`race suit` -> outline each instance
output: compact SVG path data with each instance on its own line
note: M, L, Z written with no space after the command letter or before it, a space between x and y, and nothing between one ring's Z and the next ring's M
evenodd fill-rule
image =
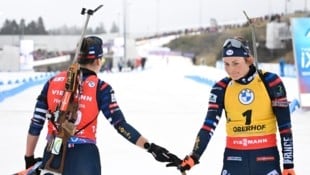
M97 117L100 110L110 123L119 133L132 143L135 144L140 136L139 132L129 124L127 123L121 110L115 98L114 91L110 85L97 77L96 73L85 68L81 68L82 74L83 76L81 85L82 89L79 99L78 119L75 123L77 130L76 134L68 140L67 150L65 158L65 163L63 175L81 174L86 175L100 175L101 171L100 158L98 149L96 143ZM29 129L29 134L36 136L40 135L42 129L47 118L47 114L53 113L60 102L63 96L66 79L66 71L64 71L51 78L44 86L40 94L37 99L34 112ZM49 119L48 125L47 146L54 139L56 132L55 128ZM46 147L43 158L43 163L42 167L44 167L51 153ZM55 160L52 165L56 168L60 162L60 156L56 156Z
M286 95L286 90L280 78L275 74L268 72L263 73L256 70L254 66L250 66L250 71L246 76L241 79L234 81L227 77L215 83L211 90L210 94L208 110L203 125L198 134L196 140L193 150L193 154L200 158L206 148L218 124L224 109L226 118L226 146L224 154L222 171L221 175L281 175L279 152L277 146L277 131L279 131L281 140L283 163L284 168L293 168L293 144L289 106Z

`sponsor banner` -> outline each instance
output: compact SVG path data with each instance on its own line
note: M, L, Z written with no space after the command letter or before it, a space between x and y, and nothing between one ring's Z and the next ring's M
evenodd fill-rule
M301 107L310 107L310 18L293 18L291 19L292 29L292 34L294 53L295 60L295 64L297 71L297 76L299 85L300 99L300 103Z

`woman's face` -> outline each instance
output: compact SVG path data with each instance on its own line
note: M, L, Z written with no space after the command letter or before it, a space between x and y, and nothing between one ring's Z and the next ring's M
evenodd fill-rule
M246 61L246 58L242 57L225 57L223 59L225 70L230 77L234 80L237 80L243 77L248 73L249 69L249 65Z

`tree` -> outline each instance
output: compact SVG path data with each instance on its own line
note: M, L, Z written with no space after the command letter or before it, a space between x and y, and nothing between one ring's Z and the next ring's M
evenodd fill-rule
M21 35L25 35L24 34L25 30L24 32L26 26L25 21L25 19L21 19L19 24L20 32Z
M11 20L5 20L3 27L2 26L1 31L0 33L6 35L20 34L19 33L19 26L16 22L15 20L9 21Z
M44 25L43 18L39 17L37 21L31 21L27 25L25 19L21 19L18 25L15 20L10 20L6 19L3 25L0 29L0 35L44 35L51 34L58 35L56 34L71 35L77 35L81 34L82 30L82 28L74 26L70 27L64 26L54 29L48 31L46 30ZM86 30L86 34L103 34L107 33L103 23L102 23L94 29L93 28L89 28ZM113 31L114 31L118 32L118 28L114 23L114 27Z
M110 32L111 33L119 33L119 27L115 24L117 23L113 22L112 25Z
M37 22L33 21L26 25L26 21L23 19L20 20L19 25L15 20L9 21L11 20L6 19L3 26L0 30L0 34L5 35L24 35L24 34L28 35L32 34L33 35L44 35L49 33L45 30L45 28L44 23L42 17L39 17Z
M45 29L44 23L42 17L39 17L38 20L36 28L37 32L38 33L33 33L36 34L41 35L39 34L44 35L48 34L48 33Z
M17 34L15 33L20 34L19 31L20 33L19 26L16 21L17 20L13 20L11 23L11 28L12 32L11 30L12 34Z
M10 21L6 19L4 23L2 28L1 29L1 34L11 34L8 32L12 31L10 29L10 24L11 22Z
M32 21L26 26L25 30L25 34L28 35L30 35L36 33L37 31L36 23L33 21Z
M102 23L97 27L95 28L94 33L97 34L103 34L107 33L105 27L103 23Z

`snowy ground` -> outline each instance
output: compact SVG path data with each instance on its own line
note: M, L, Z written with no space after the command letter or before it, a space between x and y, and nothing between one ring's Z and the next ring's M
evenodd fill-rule
M140 131L149 140L165 147L182 158L191 151L194 143L195 137L204 119L207 109L210 87L184 77L190 75L198 75L216 80L224 75L223 71L201 66L197 67L191 66L188 60L177 58L156 58L149 59L147 69L143 71L139 70L123 73L103 73L98 76L110 83L116 92L116 97L123 111L128 122ZM27 131L34 106L36 97L42 88L42 83L3 100L0 104L0 129L2 136L0 147L1 152L0 161L0 174L7 175L24 168L24 156ZM120 136L100 113L99 126L97 138L101 156L102 174L129 174L166 175L181 174L174 168L166 168L165 164L155 161L151 155L144 150L133 145ZM292 115L295 149L295 161L296 173L304 175L310 173L310 161L306 155L310 156L310 149L308 149L310 132L308 125L310 121L310 112L297 110ZM222 164L222 156L225 142L224 119L223 118L199 164L190 171L187 175L219 174ZM289 98L298 98L296 80L283 78L288 90ZM35 155L41 157L45 143L44 136L46 131L44 129Z

